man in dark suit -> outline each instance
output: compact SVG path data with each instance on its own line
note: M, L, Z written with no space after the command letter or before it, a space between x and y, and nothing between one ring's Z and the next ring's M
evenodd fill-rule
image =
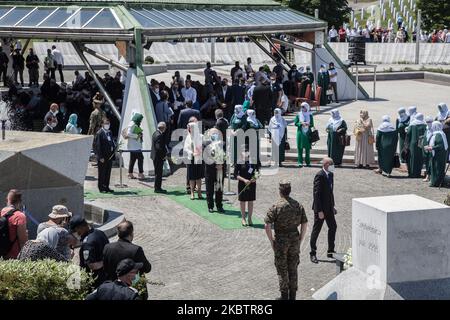
M132 243L134 236L134 229L133 224L129 221L124 221L117 226L118 238L119 238L117 242L110 243L105 246L103 250L103 262L107 280L115 281L116 277L116 268L120 261L127 258L131 259L135 262L144 264L140 270L140 274L149 273L151 270L151 264L147 259L141 246L139 246Z
M217 129L222 133L222 137L224 148L225 151L226 149L225 150L226 143L226 132L229 127L229 123L227 119L225 117L224 119L224 114L223 110L219 109L217 109L216 111L215 109L216 124L213 126Z
M184 109L180 112L177 123L177 128L180 129L187 129L187 125L189 121L190 118L193 117L197 118L197 120L201 120L201 116L200 111L193 109L193 105L192 101L187 101L186 104L186 109Z
M227 118L227 120L230 120L234 110L234 106L243 104L245 100L246 87L245 84L245 79L241 78L240 79L233 81L233 84L230 89L231 93L231 101L230 110L229 114L224 114Z
M94 151L96 155L98 162L98 188L100 192L105 193L113 193L114 191L109 188L112 164L114 157L116 145L113 139L112 133L110 130L110 123L109 119L105 118L102 121L102 127L96 134L94 142Z
M223 110L224 108L224 113L226 118L231 117L232 111L232 104L231 106L232 100L232 93L231 88L228 84L228 80L227 79L223 79L219 88L217 88L217 96L219 101L222 105Z
M263 80L262 84L255 87L252 98L253 102L253 108L256 112L257 119L263 124L267 124L270 120L272 112L272 93L271 88L267 80Z
M56 133L55 129L57 125L57 120L55 116L52 115L54 114L49 114L51 115L46 115L46 119L45 117L46 124L42 130L42 132L51 133Z
M336 211L333 192L334 182L334 177L333 173L334 169L334 164L331 158L326 157L322 160L323 166L321 170L316 175L314 179L313 200L314 222L310 242L311 250L310 254L311 262L318 263L316 255L317 248L316 243L324 221L327 223L328 229L328 246L327 257L332 258L335 251L335 238L337 226L335 218Z
M152 137L151 158L153 160L155 175L155 182L154 189L155 193L166 193L167 191L161 188L162 183L163 167L164 161L167 155L167 149L164 136L164 133L166 129L166 125L165 122L159 122L157 128Z

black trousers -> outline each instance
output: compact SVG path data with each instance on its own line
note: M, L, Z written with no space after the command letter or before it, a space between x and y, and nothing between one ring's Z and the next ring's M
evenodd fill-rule
M0 78L3 82L5 87L6 85L7 87L7 67L4 66L0 66Z
M138 161L138 165L139 173L143 174L142 173L144 172L143 165L144 158L142 152L138 151L133 151L135 152L130 152L129 172L130 174L133 173L136 160Z
M153 160L155 175L155 180L154 189L156 190L160 190L162 185L163 167L164 160L162 159L156 159L154 160Z
M214 208L214 199L217 209L224 207L223 206L222 202L223 200L223 182L222 185L222 189L216 192L214 187L216 179L217 174L217 170L215 165L206 165L205 173L206 195L209 210ZM225 178L225 165L222 166L223 177Z
M65 82L64 81L63 68L61 64L59 64L58 63L57 68L59 72L60 78L61 83Z
M327 252L333 252L335 249L335 238L337 226L334 214L325 214L325 219L319 219L318 213L314 213L314 223L312 231L310 240L310 244L311 250L310 255L316 255L317 248L316 243L324 222L325 221L328 227L328 248Z
M48 69L46 70L46 74L50 76L51 79L55 79L56 80L55 74L55 70L53 67L52 69Z
M106 158L104 163L98 161L98 187L99 191L106 191L109 189L110 179L112 167L112 160L106 160Z
M338 99L337 86L337 82L330 82L330 84L333 89L335 97L335 102L336 102L340 101Z

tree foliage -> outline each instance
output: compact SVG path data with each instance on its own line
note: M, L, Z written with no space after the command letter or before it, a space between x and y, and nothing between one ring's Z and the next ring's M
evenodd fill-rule
M431 31L434 29L442 29L446 27L450 27L450 0L417 0L417 8L422 10L422 27L426 30Z
M315 9L319 9L319 18L323 20L328 22L329 26L335 25L336 28L343 24L345 22L349 20L350 16L351 9L348 5L348 0L283 0L282 2L287 5L291 8L307 14L313 16L314 16Z

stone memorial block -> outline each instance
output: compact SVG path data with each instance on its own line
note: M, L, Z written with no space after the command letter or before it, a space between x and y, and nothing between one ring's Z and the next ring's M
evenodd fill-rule
M7 131L5 141L0 140L0 205L4 205L7 192L11 189L20 189L23 193L23 203L26 207L26 212L29 216L28 221L28 227L30 238L34 237L36 229L36 223L46 221L53 205L60 204L66 205L74 215L84 215L84 197L83 188L93 137L80 135L31 132Z

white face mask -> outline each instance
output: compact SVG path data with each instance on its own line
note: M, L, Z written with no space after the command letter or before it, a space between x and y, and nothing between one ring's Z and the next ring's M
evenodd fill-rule
M53 128L55 128L57 125L57 123L53 122L49 125Z
M327 170L329 172L333 173L335 170L335 166L334 165L330 165Z
M109 130L110 128L110 124L106 124L104 126L103 124L103 128L106 130Z

